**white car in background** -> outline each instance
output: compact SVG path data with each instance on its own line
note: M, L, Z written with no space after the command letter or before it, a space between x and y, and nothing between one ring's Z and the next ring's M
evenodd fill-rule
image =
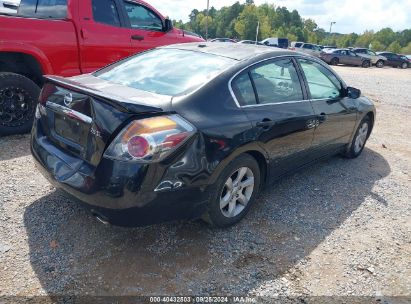
M21 0L0 0L0 14L16 14Z
M383 56L379 55L373 51L370 50L366 48L352 48L352 51L357 54L364 57L371 59L372 64L379 68L385 67L384 66L387 60L387 58Z

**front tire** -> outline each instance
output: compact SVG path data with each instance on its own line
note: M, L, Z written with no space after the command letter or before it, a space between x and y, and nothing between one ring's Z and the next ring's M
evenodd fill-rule
M231 226L239 222L247 213L258 195L260 188L260 183L261 179L259 166L256 160L251 156L247 154L243 154L230 163L223 171L213 186L211 193L208 209L203 217L204 220L213 226L222 228Z
M404 62L403 64L402 62L401 68L403 69L407 69L408 68L408 64Z
M33 123L35 109L40 91L40 88L31 80L22 75L6 72L2 72L0 75L0 135L24 134L30 131Z
M352 141L349 149L346 153L345 156L348 158L355 158L359 156L362 152L364 148L370 134L372 125L371 126L371 121L369 116L366 116L360 123L358 128Z

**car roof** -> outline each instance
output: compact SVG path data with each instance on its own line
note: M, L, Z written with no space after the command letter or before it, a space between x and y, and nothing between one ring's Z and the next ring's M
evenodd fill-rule
M198 42L194 43L177 44L160 47L167 49L167 48L193 51L205 53L229 58L240 61L249 59L259 55L270 54L278 56L287 55L295 55L295 52L284 49L251 44L241 44L239 43L227 45L228 44L219 44L207 42Z

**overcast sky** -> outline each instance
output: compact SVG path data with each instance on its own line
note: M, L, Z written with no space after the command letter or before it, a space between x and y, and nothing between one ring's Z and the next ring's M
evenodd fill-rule
M330 21L334 21L337 23L333 27L333 32L348 33L354 32L361 33L367 29L378 30L385 27L390 27L395 30L402 30L407 28L411 28L411 0L255 0L255 4L272 3L278 6L284 6L291 10L296 9L303 18L311 18L315 20L319 26L329 31ZM207 0L198 0L194 1L184 0L145 0L154 6L162 13L169 16L172 19L187 21L191 10L195 8L199 10L205 9L207 4ZM213 6L218 9L224 6L230 5L236 2L236 0L210 0L210 7ZM240 3L245 3L245 0L240 0Z

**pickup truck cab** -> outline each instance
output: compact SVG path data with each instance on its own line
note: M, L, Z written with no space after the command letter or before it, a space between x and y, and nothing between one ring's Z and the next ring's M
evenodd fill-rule
M0 16L0 135L23 133L30 131L40 88L43 83L43 75L50 74L67 77L91 72L126 57L155 47L177 43L205 41L180 29L173 28L172 22L158 12L155 8L140 0L58 0L52 1L30 0L22 0L16 14Z

